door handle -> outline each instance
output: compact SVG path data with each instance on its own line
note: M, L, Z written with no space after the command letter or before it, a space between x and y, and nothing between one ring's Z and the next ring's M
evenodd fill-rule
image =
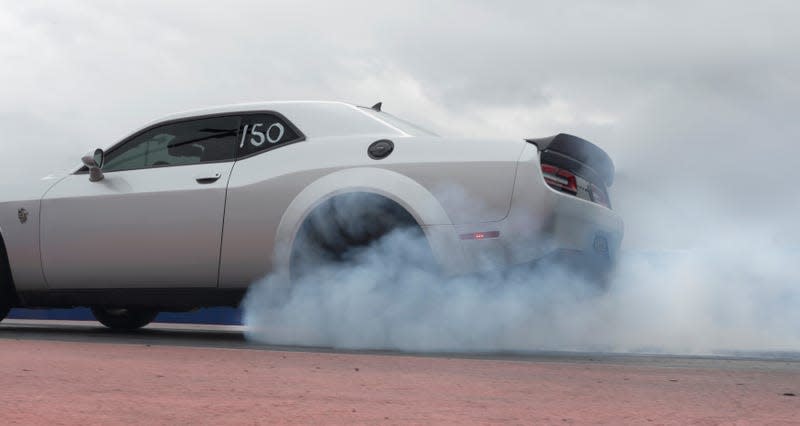
M200 184L210 184L215 182L221 178L221 174L220 173L216 173L210 176L199 176L195 178L196 182Z

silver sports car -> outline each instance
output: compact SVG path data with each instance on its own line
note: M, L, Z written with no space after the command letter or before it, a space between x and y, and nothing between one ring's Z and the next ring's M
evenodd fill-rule
M382 106L361 107L339 102L273 102L226 106L172 115L146 125L105 150L98 149L71 172L15 187L0 198L0 320L13 307L60 307L89 306L99 321L112 328L133 329L150 323L159 311L179 311L211 306L237 306L251 284L275 270L297 273L304 252L323 253L329 261L352 247L367 245L398 227L416 228L429 244L431 255L445 274L458 274L553 259L590 273L601 281L613 261L622 239L622 220L611 208L608 190L614 178L614 164L603 150L585 140L566 134L537 139L474 139L442 137L380 110ZM343 226L331 211L342 205L349 206L348 218L365 226ZM340 234L331 240L330 228Z

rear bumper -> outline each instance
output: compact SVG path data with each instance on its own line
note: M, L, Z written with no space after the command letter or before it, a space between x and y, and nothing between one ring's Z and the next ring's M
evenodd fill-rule
M531 263L557 263L577 272L607 276L615 262L623 236L623 223L621 217L612 210L597 204L555 191L546 185L542 176L536 149L532 145L523 155L519 163L511 208L507 217L503 221L456 226L456 232L461 235L477 232L499 231L499 238L476 240L461 240L461 247L465 262L464 268L469 271L493 269Z

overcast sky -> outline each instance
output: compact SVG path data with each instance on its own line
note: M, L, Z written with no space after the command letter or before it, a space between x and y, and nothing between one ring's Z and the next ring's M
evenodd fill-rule
M382 100L386 110L449 135L530 137L569 132L593 141L608 151L617 164L618 180L612 196L626 220L627 239L644 245L677 246L701 241L696 227L675 228L687 223L730 222L745 227L770 228L768 237L792 243L800 240L798 229L800 165L800 31L797 24L800 8L796 2L671 1L667 2L602 1L504 2L440 1L257 2L137 1L0 1L0 151L4 177L73 164L89 149L109 146L135 127L167 113L211 105L264 100L311 99L341 100L366 105Z

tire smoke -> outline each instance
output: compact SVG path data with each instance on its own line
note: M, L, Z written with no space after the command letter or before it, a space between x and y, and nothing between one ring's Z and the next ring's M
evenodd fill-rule
M253 286L243 302L248 339L263 343L358 349L386 349L408 351L475 352L584 351L640 353L697 354L774 353L800 351L800 291L795 273L800 257L798 250L780 249L757 233L748 234L741 229L716 230L708 244L688 250L624 251L607 290L556 264L538 268L522 267L467 276L445 276L437 272L421 234L400 229L390 233L370 245L349 253L344 262L310 268L290 284L286 273L274 273Z

